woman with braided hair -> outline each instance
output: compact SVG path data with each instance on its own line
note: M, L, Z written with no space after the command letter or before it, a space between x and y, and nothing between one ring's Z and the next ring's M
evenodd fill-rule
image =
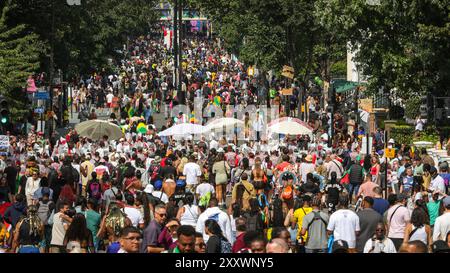
M119 242L121 230L125 227L132 226L132 222L126 215L113 200L111 203L107 210L106 214L103 218L97 236L99 238L106 238L109 243L107 249L107 253L116 253L120 248L120 244Z
M33 205L29 205L27 211L27 216L21 219L16 226L14 233L12 248L12 252L25 253L40 253L39 245L43 238L44 232L44 226L37 213L37 208Z

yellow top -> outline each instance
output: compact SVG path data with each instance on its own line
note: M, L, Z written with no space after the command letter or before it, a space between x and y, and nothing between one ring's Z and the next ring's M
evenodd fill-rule
M313 209L310 207L303 207L294 211L293 217L291 222L293 222L297 223L298 228L297 239L298 240L300 239L301 233L302 222L305 215L310 213ZM308 234L307 232L303 237L302 235L303 242L307 242L306 241Z

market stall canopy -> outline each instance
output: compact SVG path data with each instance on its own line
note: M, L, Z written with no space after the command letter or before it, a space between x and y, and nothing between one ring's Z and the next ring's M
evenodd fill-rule
M336 89L336 93L342 93L355 89L356 87L365 85L367 84L359 82L361 83L351 81L341 80L334 80L333 83L334 88Z
M93 140L101 140L104 136L108 136L108 139L113 140L117 140L123 137L123 133L120 127L113 123L103 120L91 120L76 124L75 129L80 136L86 137Z
M160 136L184 136L202 134L207 132L205 126L189 123L184 123L180 124L177 124L157 134Z

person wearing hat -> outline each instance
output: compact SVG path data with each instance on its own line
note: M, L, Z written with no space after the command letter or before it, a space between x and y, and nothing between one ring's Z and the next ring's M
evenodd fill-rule
M407 195L403 193L397 194L397 199L395 204L387 210L387 215L388 237L392 240L395 246L397 251L399 250L403 242L405 230L411 219L409 210L406 206L407 200Z
M434 225L433 234L433 241L443 240L447 242L448 243L450 242L449 238L450 228L450 196L446 196L442 201L445 210L444 211L442 215L436 218Z
M300 173L302 182L305 183L307 182L307 175L310 173L314 173L315 169L315 165L312 163L313 159L311 154L309 154L304 158L304 162L300 164Z

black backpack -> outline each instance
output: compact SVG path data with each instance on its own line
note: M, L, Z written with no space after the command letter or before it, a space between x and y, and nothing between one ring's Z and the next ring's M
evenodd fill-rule
M147 194L148 200L150 204L152 204L153 207L157 207L155 206L162 204L162 205L166 204L161 200L162 199L157 197L152 194ZM162 193L161 196L162 198Z
M275 227L283 227L284 225L284 217L282 207L282 201L278 196L274 199L273 203L273 207L272 214L273 214L272 219L272 226Z
M320 220L324 223L325 227L329 224L320 216L320 212L314 211L313 210L314 216L314 217L310 223L309 223L307 227L307 229L308 233L311 226L315 221Z
M243 217L246 218L246 230L247 232L254 231L260 231L264 228L261 226L260 227L260 222L258 218L260 215L259 213L253 214L246 212L248 213L244 213Z

